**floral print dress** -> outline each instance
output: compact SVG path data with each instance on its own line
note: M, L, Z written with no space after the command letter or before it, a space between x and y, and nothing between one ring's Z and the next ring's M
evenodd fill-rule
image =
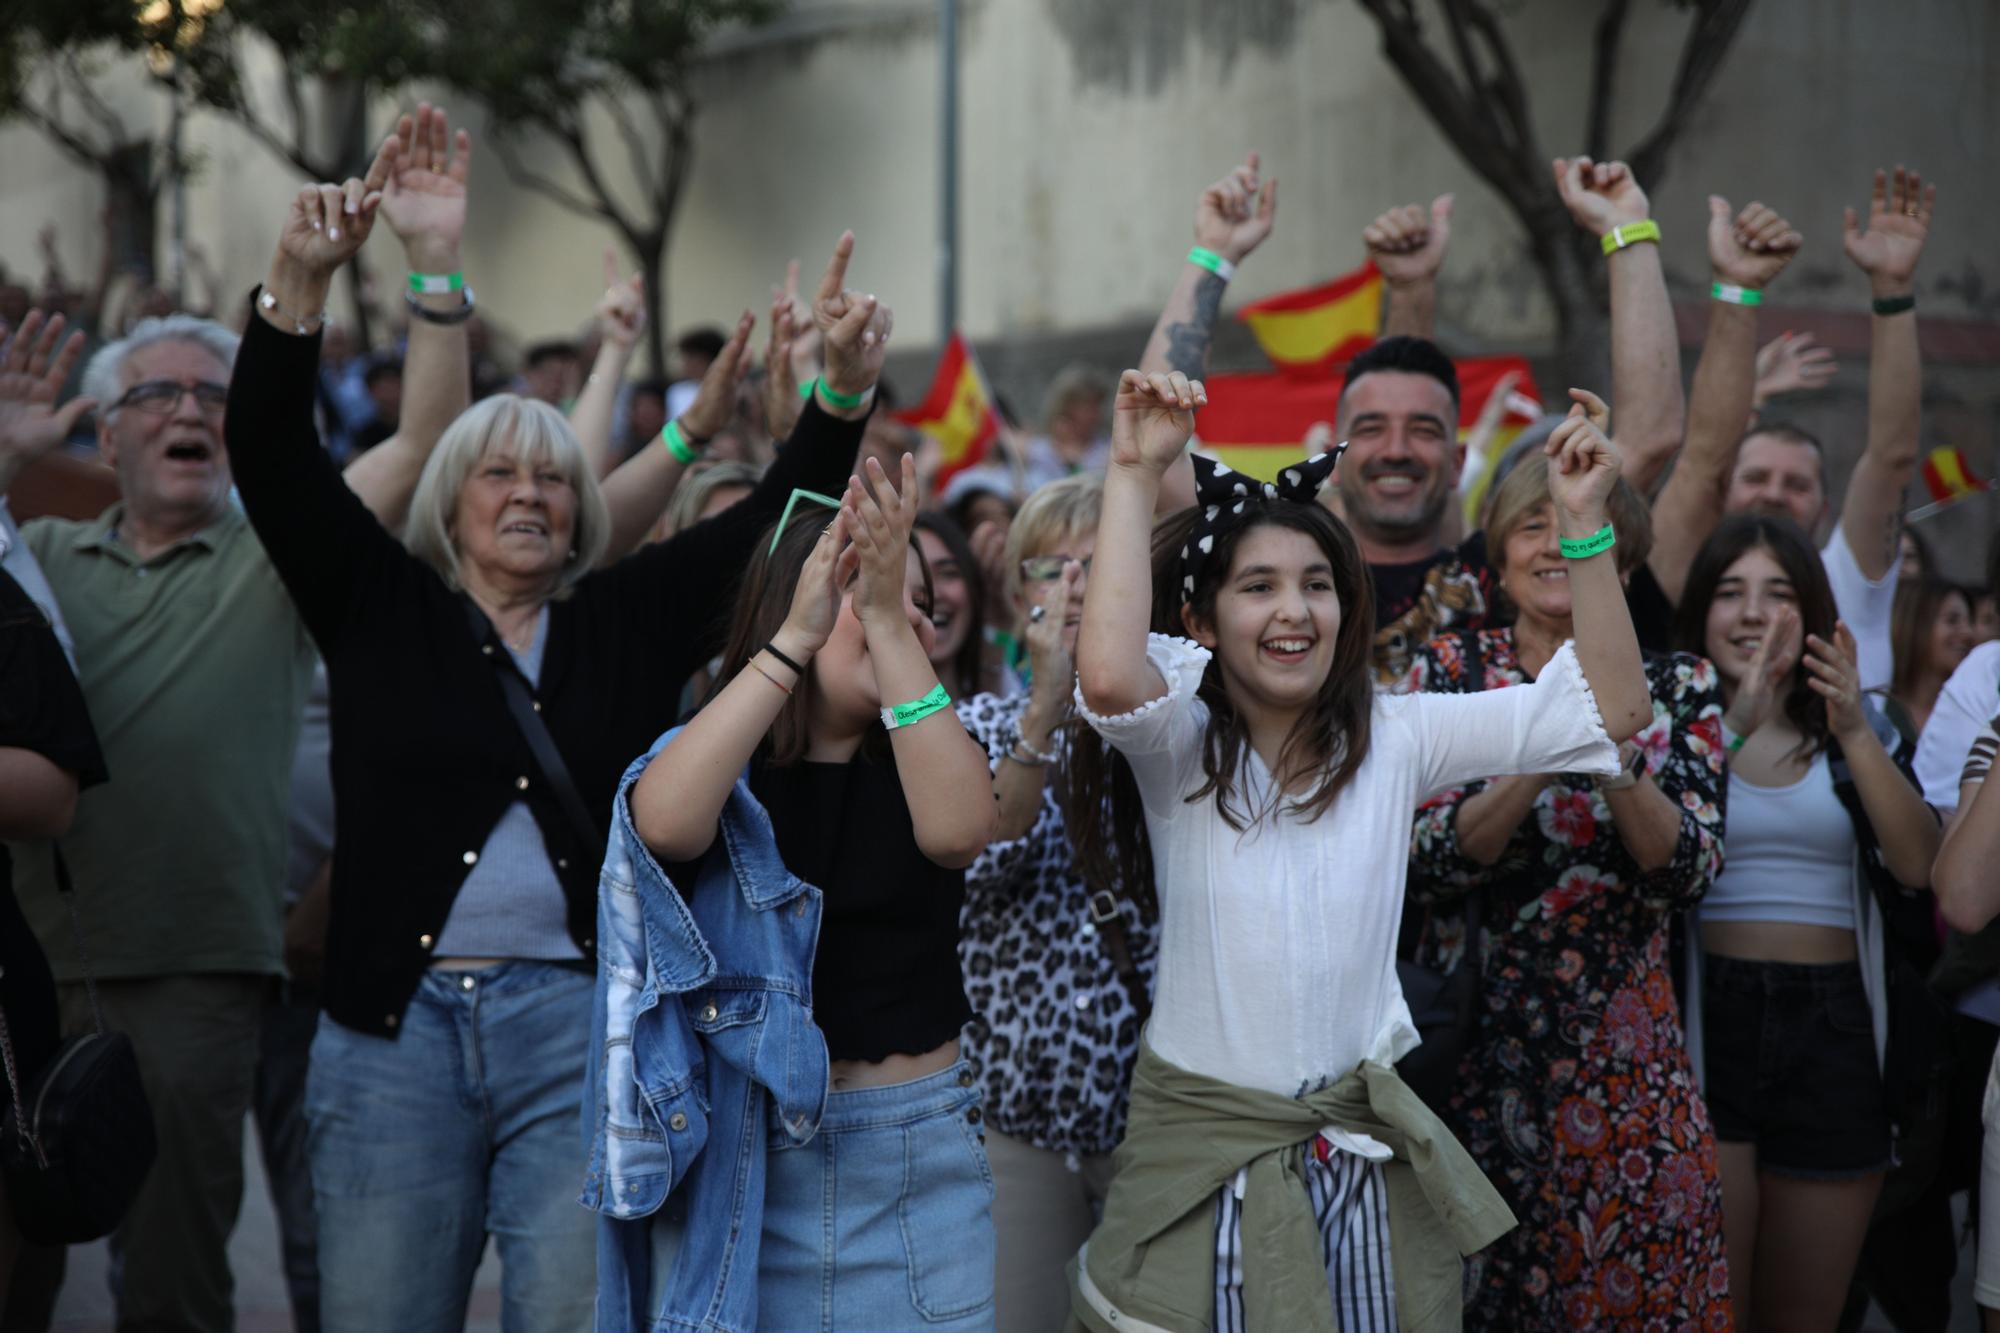
M1715 1141L1691 1064L1667 967L1669 918L1700 900L1721 868L1725 780L1719 681L1709 661L1679 654L1646 658L1655 720L1636 737L1652 780L1682 814L1678 845L1666 868L1642 873L1616 834L1605 799L1585 777L1561 777L1544 789L1495 866L1478 866L1459 850L1457 808L1486 784L1441 792L1419 811L1413 833L1410 891L1440 909L1425 929L1418 957L1436 966L1454 965L1466 944L1451 905L1472 889L1486 894L1480 938L1483 975L1478 1024L1462 1060L1447 1120L1519 1218L1520 1226L1468 1261L1467 1329L1732 1328ZM1510 629L1465 632L1436 640L1418 653L1409 678L1416 689L1457 693L1526 683Z

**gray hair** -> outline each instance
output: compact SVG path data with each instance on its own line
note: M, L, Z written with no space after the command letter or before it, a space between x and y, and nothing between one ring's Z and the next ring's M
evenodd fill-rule
M1045 426L1077 403L1087 401L1102 403L1109 402L1117 381L1104 371L1088 363L1074 362L1062 368L1053 378L1045 394L1042 405L1042 418Z
M557 409L539 401L510 394L496 394L473 404L444 431L417 481L405 534L405 546L437 571L453 589L462 587L454 522L461 493L481 459L492 453L513 461L554 464L572 487L578 500L572 543L574 554L560 574L550 595L561 596L597 565L610 541L610 520L598 483L570 426Z
M155 343L180 342L197 345L218 359L227 370L232 370L240 341L239 336L217 321L178 313L139 321L124 338L101 347L88 362L79 388L82 395L96 399L100 415L121 397L127 387L123 382L125 364L134 353Z
M706 461L683 477L666 510L665 518L669 531L677 533L695 525L700 519L701 512L716 491L729 487L755 488L761 476L761 470L750 464L735 460Z
M1010 595L1022 595L1020 565L1023 559L1046 553L1049 547L1069 537L1095 532L1100 520L1105 473L1085 471L1043 485L1022 505L1009 528L1005 551L1007 590Z

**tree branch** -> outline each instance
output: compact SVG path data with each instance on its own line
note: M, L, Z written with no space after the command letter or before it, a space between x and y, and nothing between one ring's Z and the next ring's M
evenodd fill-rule
M645 138L623 102L622 96L617 91L607 91L602 100L622 139L639 188L650 198L657 198L664 184L657 173Z
M524 187L542 195L564 208L588 219L610 222L623 229L621 221L610 208L587 199L557 182L531 170L522 164L505 138L497 133L489 137L488 144L511 178Z
M1594 32L1592 76L1586 122L1585 151L1595 161L1605 160L1609 150L1611 92L1625 23L1629 8L1629 0L1608 0Z
M1749 9L1750 0L1704 0L1684 42L1669 101L1651 132L1624 157L1642 187L1652 191L1664 174L1667 157L1720 68Z

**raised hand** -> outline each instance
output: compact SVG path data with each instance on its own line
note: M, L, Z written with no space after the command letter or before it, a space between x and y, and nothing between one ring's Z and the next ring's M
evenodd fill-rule
M777 637L785 651L799 661L819 650L830 636L839 612L844 586L857 558L848 534L849 516L844 504L822 533L801 570L786 618Z
M379 149L364 178L351 178L342 185L308 183L293 199L279 241L280 255L303 272L320 277L333 273L358 250L372 230L385 188L399 159L402 145L398 136L390 136Z
M765 373L762 388L762 404L766 431L776 440L781 442L789 439L803 408L797 392L798 380L791 353L797 333L792 302L781 291L774 298L769 317L769 331L764 361Z
M1619 455L1593 417L1593 413L1606 411L1601 400L1586 390L1571 389L1573 403L1569 415L1553 431L1544 449L1550 460L1550 492L1559 514L1593 530L1603 525L1607 499L1621 472Z
M399 150L383 191L382 214L402 241L413 270L430 273L455 272L466 218L467 188L471 157L471 136L462 128L453 137L445 110L422 102L414 115L401 116L394 138Z
M1370 257L1389 285L1398 286L1434 280L1443 263L1448 246L1455 195L1448 193L1435 198L1427 211L1416 203L1392 208L1378 216L1365 228L1362 236Z
M866 394L879 379L894 313L874 296L845 288L846 270L855 245L854 234L850 230L842 234L818 289L813 306L813 320L825 343L824 384L839 394Z
M1783 393L1821 388L1833 378L1836 369L1833 352L1815 343L1811 334L1786 331L1760 348L1756 356L1753 406L1760 407L1771 398Z
M870 455L863 464L868 480L851 476L842 501L859 558L854 610L864 625L910 623L903 607L910 539L920 499L916 485L914 458L905 453L900 463L900 485L893 484L878 459Z
M1866 232L1860 231L1853 208L1844 209L1843 244L1848 257L1869 276L1876 296L1905 294L1911 289L1914 271L1925 244L1936 201L1936 185L1925 186L1919 173L1897 166L1891 179L1882 169L1875 172Z
M602 341L627 351L634 348L647 327L647 317L644 302L644 273L636 270L629 278L621 277L616 248L607 247L604 254L605 292L596 305L593 317Z
M1057 721L1067 703L1074 674L1070 654L1065 645L1065 623L1069 607L1085 577L1082 565L1068 560L1060 576L1031 589L1032 596L1025 634L1032 680L1032 706L1039 705Z
M705 373L692 403L678 417L683 434L692 442L706 441L728 426L734 415L738 387L752 366L746 351L749 336L754 326L754 315L745 309L732 333Z
M1717 194L1709 196L1710 218L1707 235L1711 267L1718 281L1754 289L1763 290L1789 263L1802 246L1802 236L1789 222L1768 207L1753 201L1732 219L1730 202Z
M83 348L86 335L80 330L62 338L65 321L61 313L46 318L39 309L31 309L0 353L0 478L10 477L17 468L59 447L82 416L96 406L95 400L79 396L57 408L56 401ZM0 322L0 338L8 332Z
M1277 198L1277 179L1260 183L1260 155L1253 151L1248 154L1244 163L1207 188L1198 200L1194 223L1195 243L1211 250L1232 263L1240 262L1268 237L1274 223Z
M1552 165L1556 189L1577 225L1593 235L1603 236L1617 227L1650 218L1650 201L1624 162L1598 163L1587 157L1555 158Z
M1799 659L1802 624L1796 609L1784 604L1773 612L1757 649L1752 655L1723 720L1736 735L1747 737L1755 733L1777 710L1786 692L1787 682Z
M1146 374L1130 368L1122 373L1114 405L1111 456L1113 465L1136 466L1162 473L1181 457L1193 430L1195 409L1206 404L1205 389L1199 380L1191 381L1180 372Z
M1868 723L1862 707L1855 639L1845 622L1836 621L1834 641L1830 643L1816 635L1806 635L1806 684L1825 700L1830 730L1836 738L1846 741L1867 730Z

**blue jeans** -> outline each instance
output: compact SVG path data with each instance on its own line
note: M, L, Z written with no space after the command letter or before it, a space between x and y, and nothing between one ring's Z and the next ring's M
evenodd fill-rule
M502 1328L509 1333L591 1329L594 1307L594 1217L576 1201L587 1160L578 1122L590 1028L593 979L587 973L542 963L510 962L473 972L426 972L394 1040L354 1032L322 1016L313 1044L307 1094L310 1157L318 1217L322 1326L330 1333L456 1333L464 1327L472 1281L489 1233L497 1237L502 1268Z
M769 1138L765 1221L759 1250L759 1328L772 1331L942 1329L966 1332L994 1329L995 1236L991 1214L994 1186L983 1143L978 1093L968 1065L963 1064L908 1083L830 1093L819 1133L806 1144L793 1147L781 1132Z

